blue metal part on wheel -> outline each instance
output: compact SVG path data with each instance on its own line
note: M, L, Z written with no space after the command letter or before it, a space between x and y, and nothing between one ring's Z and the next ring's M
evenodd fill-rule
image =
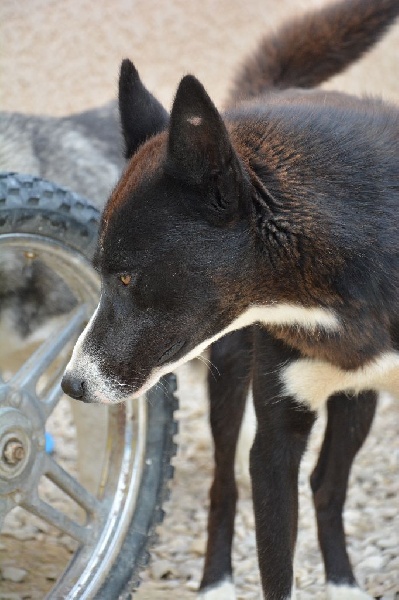
M49 432L45 432L45 449L46 453L51 454L54 452L55 448L55 444L54 437Z

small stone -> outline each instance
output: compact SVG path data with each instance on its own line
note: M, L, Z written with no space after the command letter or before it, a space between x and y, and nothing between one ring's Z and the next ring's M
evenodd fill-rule
M398 536L394 535L396 536L392 536L389 538L381 539L378 543L379 546L384 549L394 548L398 548L399 544L399 540Z
M59 569L55 566L49 566L45 571L45 576L46 580L51 581L56 581L58 577L59 573Z
M170 553L174 554L178 553L187 552L188 547L189 549L190 542L187 536L180 535L172 540L171 539L170 546Z
M50 528L49 524L41 520L40 520L37 525L38 530L43 533L49 533L50 529Z
M250 559L243 559L238 562L235 568L235 571L236 575L245 575L250 572L253 568L253 564L254 562L252 558L248 558Z
M384 516L386 519L387 520L393 519L397 517L397 507L395 506L387 506L389 507L384 507L384 511L383 512Z
M381 556L370 556L360 562L358 566L360 569L367 570L369 569L377 571L382 568L385 562L385 559Z
M64 535L53 541L55 542L53 543L61 543L65 548L71 552L75 552L76 551L78 546L78 542L75 540L66 535Z
M10 530L2 531L3 534L10 536L21 541L25 541L35 539L37 534L37 527L30 525L23 526L25 527L16 528L11 531Z
M189 590L196 591L198 590L199 586L199 581L191 580L190 580L186 582L186 586Z
M191 551L196 554L202 557L205 553L205 539L196 539L192 542L191 547Z
M160 580L161 579L166 579L173 574L173 566L170 561L164 560L160 560L153 563L150 568L152 576L156 579Z
M11 566L5 566L1 568L1 575L4 580L11 581L15 583L20 583L26 578L27 572L26 570Z
M200 564L198 560L194 559L185 559L178 565L176 573L178 577L186 580L199 579L200 577Z

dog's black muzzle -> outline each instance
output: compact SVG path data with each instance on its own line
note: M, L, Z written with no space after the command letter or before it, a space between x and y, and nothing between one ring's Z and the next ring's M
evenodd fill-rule
M65 394L75 399L80 400L84 402L89 402L85 397L85 387L84 382L79 378L74 377L71 373L65 373L62 379L61 387Z

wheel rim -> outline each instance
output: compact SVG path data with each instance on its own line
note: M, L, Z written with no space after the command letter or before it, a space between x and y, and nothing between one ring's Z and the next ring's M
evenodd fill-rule
M71 346L97 305L99 293L99 280L89 262L79 253L59 242L39 235L25 234L9 234L0 236L0 248L23 254L27 260L39 260L60 275L76 298L76 306L50 339L45 340L7 382L0 380L0 527L3 517L17 505L43 519L77 541L79 546L68 566L46 598L92 598L101 587L117 557L133 515L145 461L147 414L145 398L108 408L106 448L98 492L93 495L76 479L65 471L45 450L44 434L46 422L61 398L60 377L68 358L66 352L61 362L58 357L66 347ZM42 476L46 477L80 506L85 514L85 524L79 524L39 498L38 483ZM42 391L38 391L38 382L56 357L58 362L50 384Z

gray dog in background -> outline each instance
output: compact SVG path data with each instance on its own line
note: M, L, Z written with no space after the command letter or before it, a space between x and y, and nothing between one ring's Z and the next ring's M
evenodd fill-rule
M10 171L38 176L65 187L84 197L101 210L124 165L117 101L113 101L103 106L65 117L38 116L7 112L0 113L0 171ZM72 299L66 290L53 285L54 274L39 264L27 274L25 261L18 259L14 253L3 251L0 257L0 373L5 363L5 358L21 347L45 337L48 318L60 315L71 309Z
M5 112L0 112L0 170L32 174L69 188L75 192L87 198L101 210L112 187L116 182L123 166L122 137L119 133L120 129L120 122L116 100L103 106L65 117L56 117L29 115Z

